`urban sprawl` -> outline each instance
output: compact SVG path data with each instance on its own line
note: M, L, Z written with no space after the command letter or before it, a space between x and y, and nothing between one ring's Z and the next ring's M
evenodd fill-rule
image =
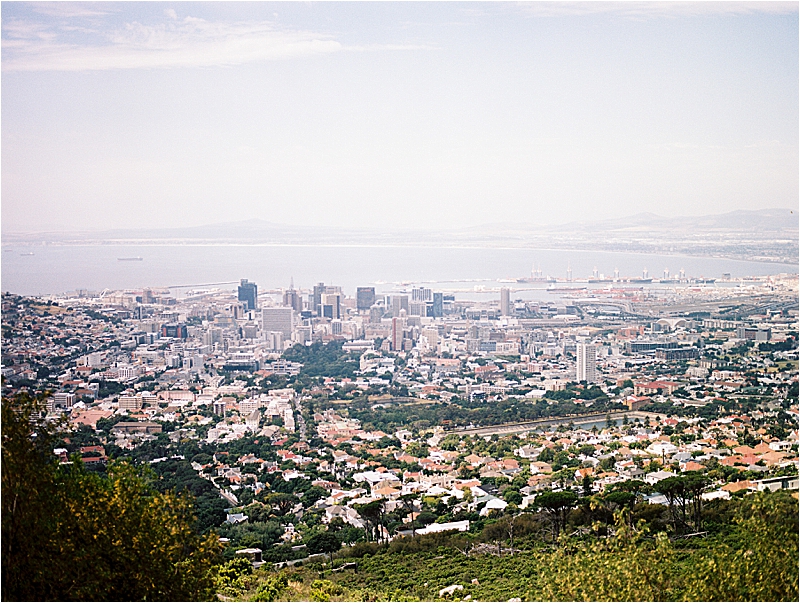
M535 276L520 283L501 283L490 301L465 301L454 294L408 284L382 296L372 286L350 291L320 283L307 290L258 291L257 284L243 279L236 290L198 289L179 292L154 288L33 298L2 294L2 368L4 397L25 392L45 396L47 415L70 426L62 447L53 451L65 464L77 460L100 467L118 458L149 465L158 474L191 485L203 529L216 529L230 548L261 562L289 562L309 556L304 543L324 529L335 530L344 543L450 530L471 531L506 508L533 509L541 492L601 493L632 479L642 483L641 500L654 506L671 504L658 485L677 475L703 475L702 500L725 499L761 490L798 489L798 275L699 282L681 278L642 282L596 279L546 284ZM523 287L538 287L543 301L519 299ZM247 528L277 517L270 531Z

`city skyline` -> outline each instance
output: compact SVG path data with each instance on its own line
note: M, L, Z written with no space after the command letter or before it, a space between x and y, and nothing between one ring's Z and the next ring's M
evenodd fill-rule
M796 208L798 195L797 5L792 3L535 3L519 5L503 3L317 3L210 3L7 3L3 9L2 210L3 232L192 225L250 219L333 228L465 227L507 221L553 224L654 212L663 215L701 215L741 209Z

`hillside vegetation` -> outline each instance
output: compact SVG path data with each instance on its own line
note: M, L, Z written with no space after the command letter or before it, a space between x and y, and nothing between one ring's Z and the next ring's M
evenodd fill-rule
M219 582L222 593L238 600L314 601L379 600L463 600L506 601L513 598L532 601L660 601L681 600L704 601L796 601L798 597L798 513L797 500L787 492L761 493L715 506L710 515L733 516L732 524L704 538L670 540L664 533L652 534L641 524L631 528L625 511L617 513L614 536L601 537L594 534L564 536L554 545L546 544L540 533L529 533L516 539L511 550L507 517L486 525L481 535L437 534L397 540L387 544L363 543L342 551L334 558L333 571L329 564L317 561L298 567L276 571L262 567L252 573L248 568ZM453 596L441 590L456 585ZM536 522L528 522L528 529L536 529Z

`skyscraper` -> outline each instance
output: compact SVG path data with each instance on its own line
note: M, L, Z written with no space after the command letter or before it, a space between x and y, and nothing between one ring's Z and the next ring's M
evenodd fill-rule
M320 282L319 284L314 286L312 295L310 300L310 310L315 313L319 316L322 314L320 306L321 306L321 297L324 292L325 294L325 287L324 283Z
M368 311L375 302L375 287L357 287L357 293L356 297L357 299L357 311Z
M576 347L576 380L579 382L584 381L588 383L593 383L597 381L596 364L596 349L594 345L583 343L578 343Z
M392 313L392 317L399 317L401 310L405 310L407 314L409 311L409 299L407 295L395 295L391 297Z
M341 311L341 295L338 293L323 293L321 296L321 311L320 315L332 319L340 319L342 314Z
M432 290L428 288L422 287L412 288L412 302L423 302L432 301Z
M394 351L402 351L403 327L403 320L395 316L392 320L391 341L391 349Z
M303 308L302 298L298 291L295 290L293 284L293 278L288 290L284 291L283 298L283 305L293 308L297 312L302 312Z
M505 287L500 289L500 310L502 316L511 316L510 303L510 289Z
M443 316L443 293L439 292L433 292L432 313L433 318L439 318Z
M243 302L245 311L253 310L257 310L257 285L248 281L247 279L241 279L240 285L238 288L238 301Z
M262 309L262 321L263 331L267 334L271 332L279 332L283 335L284 339L290 339L292 335L293 323L293 312L292 308L284 307L271 307Z

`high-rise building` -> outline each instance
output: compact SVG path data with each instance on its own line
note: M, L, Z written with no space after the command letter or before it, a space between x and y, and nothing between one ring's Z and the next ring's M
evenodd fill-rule
M443 316L443 293L439 292L433 292L432 311L432 316L435 318L439 318Z
M358 311L368 311L375 302L375 287L357 287L357 291L356 298Z
M284 291L283 298L283 305L290 307L297 312L302 312L303 308L302 298L298 291L295 290L293 284L293 279L292 279L288 290Z
M427 316L427 302L420 302L412 301L409 305L409 309L408 314L411 316Z
M290 339L292 335L293 325L293 309L286 307L269 307L262 310L262 329L264 333L279 332L283 335L284 339Z
M257 310L257 285L248 281L247 279L242 279L239 287L238 288L238 300L243 303L245 310Z
M325 284L321 282L313 287L313 291L310 300L309 299L310 305L309 311L310 310L315 313L319 316L322 314L320 306L321 306L321 297L323 293L325 293Z
M593 344L579 343L576 346L576 354L577 358L576 365L576 380L579 382L584 381L588 383L593 383L597 381L596 362L596 348Z
M432 290L427 288L422 287L412 288L412 302L423 302L432 301Z
M333 319L341 319L341 295L338 293L323 293L321 296L321 302L320 306L321 310L321 316Z
M375 304L370 307L370 324L380 324L383 314L383 310L381 306Z
M161 338L167 338L186 339L189 335L185 324L170 323L162 325L161 330Z
M407 295L395 295L391 297L392 313L392 317L399 317L401 310L405 310L407 314L409 311L409 300Z
M500 289L500 308L502 316L511 316L510 303L510 289L505 287Z
M391 345L393 351L402 351L403 327L403 320L395 316L392 320Z

